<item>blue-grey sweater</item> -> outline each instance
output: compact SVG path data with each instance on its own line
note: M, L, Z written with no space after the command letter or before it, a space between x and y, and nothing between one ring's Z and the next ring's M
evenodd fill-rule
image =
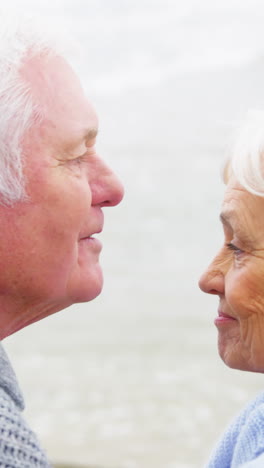
M238 415L227 429L217 446L206 468L264 468L264 393L262 393L245 407L245 409Z
M24 408L24 403L22 395L17 382L16 377L1 343L0 344L0 468L51 468L45 454L41 448L35 435L22 417L22 412Z

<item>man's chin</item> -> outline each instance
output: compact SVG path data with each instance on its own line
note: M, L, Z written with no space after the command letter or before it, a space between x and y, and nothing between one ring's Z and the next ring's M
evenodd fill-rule
M75 299L74 303L79 303L92 301L93 300L99 296L102 290L103 287L103 283L100 287L95 288L92 292L90 291L84 291L78 294L80 295L76 296L76 301Z
M97 297L101 292L103 288L103 276L101 270L99 274L88 281L86 281L81 284L79 284L71 296L73 305L75 303L87 302L91 301Z

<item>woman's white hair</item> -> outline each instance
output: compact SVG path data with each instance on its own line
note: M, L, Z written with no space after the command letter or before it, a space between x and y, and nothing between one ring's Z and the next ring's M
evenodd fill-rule
M42 27L32 19L20 19L0 11L0 204L11 205L16 202L26 200L26 183L23 173L23 157L21 145L24 134L33 124L37 124L43 119L42 110L39 104L33 100L29 84L22 78L21 69L28 56L32 57L50 54L64 55L56 36L50 33L48 28Z
M231 175L248 191L254 194L264 197L264 111L258 110L250 110L247 114L244 120L239 127L235 135L235 139L224 167L223 176L225 183L227 183Z

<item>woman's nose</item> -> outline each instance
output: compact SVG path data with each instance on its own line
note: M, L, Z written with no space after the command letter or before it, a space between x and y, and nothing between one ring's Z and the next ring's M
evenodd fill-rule
M202 291L209 294L219 295L224 294L224 275L220 268L216 264L215 259L208 267L205 272L201 275L199 282L199 286Z

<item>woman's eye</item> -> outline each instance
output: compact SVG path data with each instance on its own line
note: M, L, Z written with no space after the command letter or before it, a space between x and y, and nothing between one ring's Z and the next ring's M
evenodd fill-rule
M242 250L234 244L232 243L227 243L226 246L230 251L234 252L234 253L237 257L238 255L243 253L243 250Z

